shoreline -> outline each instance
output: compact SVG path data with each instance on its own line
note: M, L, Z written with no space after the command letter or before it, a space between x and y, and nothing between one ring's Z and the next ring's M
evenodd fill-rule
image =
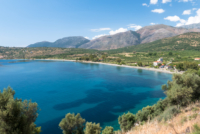
M172 72L168 70L164 69L160 69L150 68L141 67L135 66L121 65L114 64L108 63L97 62L87 61L78 61L74 60L60 59L33 59L36 60L42 60L57 61L65 61L74 62L85 63L100 64L108 65L112 66L125 67L130 68L141 69L146 70L159 72L172 74L176 73L181 74L183 73L177 72Z

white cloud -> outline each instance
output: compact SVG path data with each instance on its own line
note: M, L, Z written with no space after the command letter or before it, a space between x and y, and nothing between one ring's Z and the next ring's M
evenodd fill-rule
M183 15L190 15L191 14L191 10L185 10L183 13Z
M113 35L119 33L128 31L126 30L128 29L120 28L114 31L113 30L108 33L111 35Z
M179 2L190 2L188 1L192 2L194 0L179 0Z
M98 29L91 29L92 32L97 32L104 31L111 30L111 28L100 28Z
M192 16L188 18L187 22L184 24L188 25L196 23L200 23L200 9L199 9L195 12L197 13L196 16Z
M94 36L92 39L100 38L101 37L106 36L106 34L99 34L101 35Z
M142 28L142 26L134 24L130 24L129 26L128 24L128 28L131 28L132 30L132 28L136 31Z
M89 37L85 37L83 38L89 39Z
M157 4L158 0L150 0L150 4Z
M176 16L169 16L163 19L175 22L178 22L176 26L179 27L180 26L193 24L198 23L200 23L200 10L199 8L196 12L196 16L190 16L188 19L188 20L181 19L181 18L175 15Z
M197 10L197 8L193 8L192 10Z
M157 23L150 23L150 25L155 25Z
M173 0L162 0L162 4L163 3L171 2Z
M162 9L153 9L155 10L151 10L151 12L160 13L164 13L166 11Z
M146 6L148 7L150 6L145 3L143 3L142 6Z
M179 17L175 15L176 16L169 16L163 19L175 22L180 21L180 17Z

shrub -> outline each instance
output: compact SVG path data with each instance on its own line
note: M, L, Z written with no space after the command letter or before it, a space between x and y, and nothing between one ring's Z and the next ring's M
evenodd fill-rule
M199 99L200 94L199 90L200 86L200 77L198 75L194 74L184 74L182 75L178 74L174 74L172 78L174 80L172 81L168 81L168 83L167 85L163 85L162 88L167 96L167 98L172 105L181 105L183 106L189 104L189 103L194 101L198 99Z
M97 124L91 122L87 122L86 124L85 133L83 134L100 134L101 133L101 129L103 128L101 128L99 123Z
M158 121L162 121L162 120L166 121L172 118L178 114L179 112L180 114L180 110L175 106L172 106L170 107L163 112L158 118Z
M120 127L121 129L126 132L127 131L131 129L134 125L135 121L136 123L136 119L135 115L129 112L126 114L124 113L123 115L118 118L118 123L119 121Z
M194 126L194 130L192 134L200 134L200 127L196 124L194 124L193 128Z
M73 112L73 114L69 113L64 117L66 118L63 118L59 124L60 128L63 130L63 134L83 134L83 130L84 126L83 124L85 123L85 119L82 119L79 113L76 116Z
M103 129L102 134L113 134L114 133L113 130L114 130L113 127L109 126L106 126L104 130Z
M152 115L154 112L154 108L151 106L146 106L148 107L144 107L142 110L138 111L138 114L137 112L136 117L137 121L143 122L141 121L147 121L148 119L152 119Z

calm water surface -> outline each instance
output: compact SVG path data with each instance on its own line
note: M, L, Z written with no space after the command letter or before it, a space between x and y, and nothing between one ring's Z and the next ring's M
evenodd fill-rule
M43 134L49 134L62 133L58 126L59 123L66 113L81 113L81 116L87 120L85 121L100 123L102 127L108 126L113 126L115 130L119 129L117 118L125 112L129 111L135 113L143 107L149 105L153 105L161 98L165 97L161 89L161 85L165 84L169 80L171 80L172 74L169 74L145 70L97 64L78 63L72 62L44 61L34 61L12 60L0 60L0 88L1 90L9 85L16 91L15 97L25 99L30 99L34 102L37 102L41 110L37 119L36 124L42 127Z

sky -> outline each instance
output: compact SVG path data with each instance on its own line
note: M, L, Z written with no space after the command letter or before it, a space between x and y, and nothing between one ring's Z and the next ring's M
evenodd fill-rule
M200 23L200 0L0 0L0 46L19 47L24 47L37 42L44 41L48 41L53 42L61 38L71 36L82 36L91 40L106 35L110 35L131 30L135 31L141 28L149 25L162 24L173 26L175 27L189 24Z

